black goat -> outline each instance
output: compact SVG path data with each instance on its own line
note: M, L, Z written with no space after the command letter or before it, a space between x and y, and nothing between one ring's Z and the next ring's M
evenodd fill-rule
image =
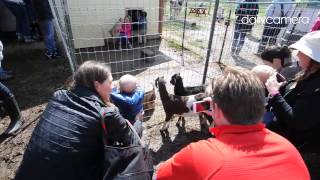
M170 83L173 85L174 85L174 94L180 96L185 96L194 95L200 93L205 93L206 87L206 85L195 86L189 87L184 87L183 80L179 73L172 75ZM207 118L210 124L214 121L213 120L212 117L204 113L200 113L199 115L201 126L203 126L205 122L206 123L203 119L203 115ZM179 117L183 120L185 119L183 117Z
M188 113L192 114L196 114L190 110L191 108L190 100L194 101L198 101L203 99L204 97L205 99L205 95L206 94L202 93L196 95L188 96L180 96L169 94L166 88L166 82L163 77L158 77L155 81L155 85L159 90L160 98L162 102L164 110L166 114L165 121L160 131L162 133L168 129L169 125L168 123L174 114L181 115ZM177 123L178 125L180 120L180 118Z
M180 74L174 74L171 78L170 84L174 85L174 94L180 96L185 96L192 95L200 93L204 93L207 86L203 85L188 87L184 87L183 80Z

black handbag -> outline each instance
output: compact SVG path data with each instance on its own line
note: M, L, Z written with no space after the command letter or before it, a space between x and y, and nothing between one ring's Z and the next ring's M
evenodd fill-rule
M103 180L151 180L154 171L153 166L152 157L149 149L147 145L142 141L134 128L127 119L127 123L134 135L136 142L131 145L126 147L113 145L108 145L105 138L106 132L103 127L104 151L104 175Z

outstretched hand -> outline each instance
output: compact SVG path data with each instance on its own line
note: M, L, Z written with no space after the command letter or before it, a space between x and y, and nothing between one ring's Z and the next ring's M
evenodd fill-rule
M278 82L277 79L277 73L274 73L266 82L265 84L267 89L270 95L271 94L275 94L279 93L279 90L283 83L284 82Z

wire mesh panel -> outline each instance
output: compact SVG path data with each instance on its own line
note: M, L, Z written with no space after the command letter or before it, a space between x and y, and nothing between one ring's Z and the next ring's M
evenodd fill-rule
M186 86L198 85L202 83L202 73L204 65L204 58L201 52L193 53L201 49L187 50L182 54L181 45L182 39L181 33L185 30L185 38L196 35L200 37L198 41L205 42L208 37L201 32L199 28L193 29L189 25L184 26L185 9L188 5L186 1L138 0L127 1L123 0L114 1L108 0L95 0L91 1L81 0L51 0L51 4L54 15L58 23L58 32L61 36L71 65L73 66L74 70L84 61L91 60L102 62L110 66L115 80L119 79L123 75L128 73L136 76L140 85L144 88L147 93L152 93L153 85L156 78L163 75L167 81L168 92L173 93L173 86L169 84L171 76L176 73L180 73ZM147 126L152 127L154 132L158 132L165 117L158 92L157 95L157 100L151 99L148 103L151 112L144 115L146 119L151 118ZM209 19L210 15L206 15L202 14L201 17L196 17L192 21L197 21L204 17ZM209 26L210 22L202 21L208 24L198 25L199 26ZM183 63L182 59L186 57L188 63ZM188 34L184 27L193 32ZM186 41L186 49L190 43Z
M260 56L261 52L267 47L276 45L280 46L289 45L301 38L306 33L310 32L311 27L316 18L319 11L319 2L294 2L289 0L281 2L258 2L254 0L246 0L248 1L236 2L220 2L219 7L223 9L224 13L225 21L216 22L214 32L213 43L211 53L210 62L215 62L219 61L228 65L237 65L249 68L253 67L254 65L262 63Z
M257 2L253 0L246 0L246 2L198 0L119 0L115 1L107 0L49 0L57 23L57 29L63 43L72 70L76 70L81 63L88 60L93 60L105 63L110 66L115 80L127 73L134 75L138 78L139 83L145 90L149 101L147 102L145 118L149 120L145 124L146 139L152 141L151 147L155 153L155 164L167 159L177 150L186 144L189 139L196 140L183 136L177 136L180 132L185 132L171 124L169 130L175 137L173 145L168 147L162 146L159 130L166 117L158 93L156 93L157 99L153 97L154 82L157 77L162 76L167 80L166 88L173 95L173 87L169 82L172 75L176 73L180 73L186 86L193 86L202 84L204 80L213 78L217 74L222 72L216 62L228 65L237 65L249 68L261 63L259 53L269 45L288 45L296 41L303 35L308 32L319 10L319 2L297 3L286 0L286 2ZM285 24L280 26L277 20L272 26L266 23L267 17L279 17L288 18ZM186 124L189 131L200 127L198 122L190 118Z

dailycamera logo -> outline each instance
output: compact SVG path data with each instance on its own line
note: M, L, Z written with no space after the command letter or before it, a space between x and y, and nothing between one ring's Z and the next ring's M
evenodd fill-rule
M251 16L247 15L248 16L242 17L241 22L243 24L247 24L252 25L258 23L267 24L272 25L270 24L279 25L284 23L287 24L309 24L310 20L309 17L267 17L264 19L260 17Z

